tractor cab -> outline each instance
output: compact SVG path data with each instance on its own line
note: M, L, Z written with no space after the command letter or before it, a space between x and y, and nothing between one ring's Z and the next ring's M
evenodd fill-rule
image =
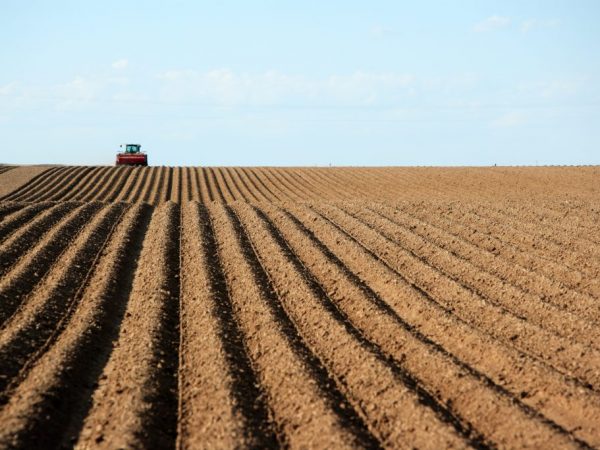
M125 153L130 153L128 154L136 153L140 153L140 151L141 145L137 144L122 144L121 147L125 146Z
M141 152L141 145L137 144L121 144L121 148L125 147L124 151L117 154L116 159L116 166L122 165L147 166L147 154Z

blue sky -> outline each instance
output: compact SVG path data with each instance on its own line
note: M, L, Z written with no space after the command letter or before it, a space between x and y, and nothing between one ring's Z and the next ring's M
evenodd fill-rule
M138 141L149 154L151 165L463 165L600 164L600 2L594 1L347 1L145 1L1 1L0 10L0 163L112 164L119 143Z

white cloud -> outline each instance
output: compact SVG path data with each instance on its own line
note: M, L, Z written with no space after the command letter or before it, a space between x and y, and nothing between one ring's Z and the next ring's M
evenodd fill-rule
M505 16L493 15L476 24L472 29L476 32L489 32L504 29L509 27L513 24L511 18ZM524 33L526 33L537 30L556 28L560 25L560 20L556 19L541 19L531 18L520 22L520 30Z
M521 22L521 31L525 33L536 30L547 29L558 27L560 25L560 21L557 19L529 19Z
M137 103L152 100L148 95L134 92L124 91L122 92L117 92L111 95L111 99L117 102L123 102L121 103L129 102L133 102Z
M128 77L120 76L113 76L115 77L110 77L106 78L105 82L106 84L110 84L124 86L128 85L130 83L130 79Z
M175 81L183 79L187 77L191 77L197 74L197 72L190 70L168 70L158 75L157 78L164 80L171 81Z
M62 110L72 109L74 107L96 100L103 88L103 82L99 80L96 80L80 76L76 76L73 80L56 86L51 89L53 94L54 95L61 100L57 105L57 109Z
M493 31L506 28L511 25L511 19L508 17L493 15L476 24L473 29L476 32L486 32Z
M451 93L461 89L471 88L477 84L480 80L480 77L477 73L471 72L462 73L447 75L430 76L423 79L421 84L426 90L447 93Z
M94 75L77 75L69 80L50 84L23 84L16 81L0 87L0 96L5 102L10 100L12 107L17 108L25 108L37 105L45 108L49 107L59 111L78 110L92 105L99 101L105 101L113 97L127 95L130 84L128 77L118 76Z
M96 78L89 78L81 76L77 76L69 81L55 84L43 85L19 85L15 82L0 88L0 95L4 94L12 96L13 106L16 108L25 108L37 105L50 106L59 110L72 109L94 101L100 97L107 84L106 79Z
M85 100L90 100L94 99L101 88L100 84L98 81L80 76L76 76L73 80L58 86L57 91L66 95L74 99Z
M120 70L127 68L129 64L129 61L126 59L121 59L117 60L112 63L112 67L115 69Z
M0 95L10 95L15 93L18 87L18 83L16 82L11 82L3 86L0 86Z
M217 104L223 106L260 105L296 105L333 104L341 106L352 104L370 105L382 101L387 101L410 95L414 77L408 74L388 73L357 72L346 75L333 75L323 78L311 78L272 71L257 74L239 73L226 69L217 69L205 72L199 72L191 70L168 70L157 77L163 81L162 97L166 100L176 101L193 99Z
M373 104L379 101L385 101L399 95L404 95L411 94L410 86L414 81L414 77L408 74L382 73L357 72L350 75L338 75L330 76L325 83L316 83L315 87L321 96L330 96L338 100L362 103Z
M491 125L495 128L510 128L519 126L523 125L527 123L527 117L525 113L517 111L514 111L504 114L492 121Z
M549 80L526 83L522 83L518 85L518 91L521 93L532 95L539 98L550 99L556 99L570 97L577 95L586 84L589 78L581 76L576 78Z
M393 28L386 26L378 24L372 27L371 26L370 33L373 37L380 38L392 37L393 36L398 35L398 34Z

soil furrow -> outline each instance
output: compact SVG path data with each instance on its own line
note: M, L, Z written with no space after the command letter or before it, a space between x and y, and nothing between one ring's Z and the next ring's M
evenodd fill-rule
M84 431L79 442L80 447L110 448L153 447L167 448L175 446L178 411L177 381L179 336L179 207L169 201L156 208L144 240L129 299L117 342L105 368L93 398L93 405L84 422ZM128 405L125 409L118 405Z
M263 173L266 175L269 174L275 181L275 183L283 189L287 190L288 194L296 201L301 200L305 201L311 198L311 194L302 187L289 182L286 172L286 168L265 168Z
M119 169L117 172L117 176L109 181L105 189L98 193L98 195L94 197L94 201L95 200L106 202L113 202L129 178L131 173L132 167L119 167Z
M568 235L577 235L577 238L593 245L600 245L596 239L600 234L600 230L594 222L590 222L583 216L579 215L577 210L567 209L563 211L554 209L557 205L547 204L533 206L533 205L522 206L511 202L507 202L500 208L494 207L495 212L503 214L511 221L520 221L524 220L541 225L545 228L548 227L557 232ZM585 205L577 209L585 210ZM562 206L566 206L563 202Z
M203 241L203 247L202 251L209 263L207 267L210 282L211 306L211 311L217 322L217 330L219 342L222 347L228 368L227 372L231 378L230 386L236 420L241 429L246 446L260 448L271 447L277 444L277 437L269 416L269 411L264 394L247 352L243 339L243 334L235 315L224 269L222 265L219 247L215 233L215 227L206 208L202 206L198 209L201 234Z
M165 196L167 201L170 200L175 203L181 203L182 199L183 181L183 169L180 167L170 167L171 172L170 183L171 187L171 191L168 196Z
M32 368L27 377L16 388L8 403L0 412L0 421L7 425L0 433L0 445L21 448L41 447L46 448L72 447L79 437L84 419L91 406L91 398L118 335L132 285L134 271L151 214L150 206L134 206L124 215L94 266L88 283L68 324L53 344Z
M300 182L293 176L293 172L289 172L287 168L282 168L278 170L274 170L275 174L279 176L279 182L285 184L298 195L305 200L309 199L314 198L314 193L311 189L309 184Z
M194 201L199 201L199 196L196 195L197 189L194 187L195 179L192 174L195 168L187 167L183 167L182 170L182 180L181 201L182 203Z
M499 221L509 223L522 233L530 233L534 236L540 235L540 230L546 241L549 241L563 249L566 248L574 250L577 255L586 254L594 255L596 257L600 257L600 246L594 238L600 237L597 230L595 235L591 239L581 234L581 229L575 230L553 227L551 222L545 221L539 218L532 217L528 209L522 209L518 215L509 214L506 207L499 209L491 205L483 210L484 215Z
M46 184L50 180L55 179L56 173L65 169L61 167L52 167L45 171L33 177L33 178L17 189L2 197L0 197L0 201L18 201L21 197L37 188L38 186Z
M78 206L76 203L59 203L57 204L48 204L48 207L29 222L25 224L4 241L0 247L0 276L3 276L11 270L19 259L25 256L28 250L32 249L43 237L45 233L52 232L52 230L61 219Z
M2 166L4 167L0 167L0 174L7 172L17 167L15 166Z
M347 197L348 186L343 193L339 193L333 171L331 168L326 172L319 168L313 168L313 169L302 171L290 171L290 177L294 178L299 184L306 187L312 194L313 198L319 198L331 200L338 200Z
M34 201L38 199L47 198L52 195L72 179L80 168L78 167L64 167L63 170L58 171L44 183L37 186L34 189L15 198L12 200L25 201Z
M596 332L593 322L585 320L525 292L509 281L505 281L488 272L482 267L458 255L430 242L370 207L360 208L350 204L340 207L347 213L370 227L425 264L435 268L441 273L490 303L500 305L516 315L552 333L587 346L600 348L600 333Z
M143 200L142 194L144 189L146 186L146 181L148 177L152 171L152 168L148 167L139 167L135 169L137 175L135 179L135 184L131 186L128 190L124 190L122 197L123 201L134 202L142 202Z
M177 188L175 184L174 175L174 171L173 167L166 167L162 169L165 173L164 179L160 189L159 202L165 202L170 201L171 197L174 193Z
M151 196L151 192L153 188L155 181L157 173L158 167L143 167L145 178L144 176L141 182L138 191L135 195L135 201L143 202L151 204L150 200Z
M237 200L235 192L233 188L228 181L228 180L224 175L222 169L217 167L212 169L220 190L222 193L226 203L230 203Z
M19 204L15 205L15 212L0 220L0 245L5 241L10 238L12 233L16 230L23 227L35 218L35 216L41 213L41 211L49 209L51 204L43 202L42 203L28 204Z
M352 444L371 448L380 446L370 433L357 412L352 407L327 372L323 364L314 354L299 334L294 324L286 313L275 293L272 283L260 262L237 215L229 207L215 206L216 217L220 217L222 234L221 245L231 249L222 253L226 270L235 310L246 336L247 347L265 386L275 418L285 437L285 443L295 448L305 447L316 448L346 447ZM287 374L283 379L281 373Z
M600 230L599 167L204 167L0 166L0 448L368 448L381 447L600 448Z
M152 198L154 194L155 186L157 182L159 167L147 167L145 168L148 172L147 177L143 180L143 184L140 186L139 199L138 201L150 204L152 204Z
M265 186L267 185L271 186L273 192L277 192L277 196L282 200L296 200L299 198L294 196L294 194L289 191L286 186L283 185L278 182L273 180L270 173L266 167L256 168L250 169L254 174Z
M127 175L120 186L112 191L107 200L113 202L122 202L126 200L124 200L130 193L136 185L140 176L140 167L132 167L127 169Z
M371 227L334 207L319 205L318 210L326 214L327 218L341 224L344 229L379 254L395 268L403 273L414 285L427 292L439 302L450 308L458 315L480 329L485 330L507 345L514 346L547 362L558 370L566 374L572 374L586 385L590 385L596 389L600 388L600 352L580 344L566 341L554 334L546 331L507 310L503 306L491 303L488 299L479 296L455 280L449 278L434 267L430 266L405 250L400 249L385 236L375 231Z
M285 172L285 168L275 168L267 167L263 171L264 175L270 177L273 183L277 185L281 190L287 192L288 197L296 201L305 201L309 198L308 194L299 189L288 182L287 178L283 176Z
M339 201L349 197L354 189L347 184L341 187L337 178L338 171L333 168L315 168L311 170L301 171L295 173L296 177L313 187L312 190L317 194L315 198L320 198Z
M78 174L77 179L52 197L52 200L57 201L64 201L64 197L73 192L89 192L90 187L94 187L94 184L86 182L89 174L94 172L94 168L85 168L79 172L86 172L83 174ZM102 194L112 187L114 184L114 179L122 176L121 168L102 168L111 176L95 185L99 188L100 195L90 195L83 197L82 201L103 201Z
M214 201L217 201L221 203L226 203L226 199L222 189L221 185L217 179L215 172L215 168L206 168L206 173L208 178L208 182L212 193L212 197Z
M80 180L84 187L91 184L97 185L98 181L103 174L107 173L108 168L104 167L97 167L92 170L88 172L84 178ZM61 197L54 201L67 201L80 202L82 198L87 191L79 189L71 189L68 191L63 193Z
M200 193L203 199L202 203L206 205L215 199L215 195L208 180L208 169L204 167L200 167L202 168L198 168L198 173L200 189Z
M96 182L99 176L103 171L104 168L100 167L95 167L88 171L85 175L79 182L77 187L70 188L68 191L63 193L58 200L63 201L74 201L76 196L82 192L81 186L86 186L90 184L94 185Z
M179 419L178 448L233 448L239 444L255 442L254 433L245 431L246 424L252 415L252 409L242 406L247 402L242 395L247 392L241 383L250 381L242 376L234 363L237 361L230 337L233 326L221 325L226 311L220 306L226 303L223 277L216 259L216 245L207 213L203 206L194 202L183 206L181 248L181 341L179 387ZM244 410L250 415L247 419Z
M234 197L238 200L244 201L246 202L250 201L251 194L246 191L245 186L241 182L236 172L230 168L222 168L222 173L224 178L229 184L232 189L235 193Z
M549 241L543 232L534 233L524 232L516 228L509 223L499 221L493 218L489 218L477 211L467 213L462 216L466 221L476 223L482 232L496 236L502 236L502 241L517 247L522 252L527 253L543 259L552 264L556 263L569 273L573 274L573 278L568 281L596 298L600 298L600 281L596 278L578 275L578 272L586 274L590 264L583 254L578 254L569 249L569 245L563 246ZM591 281L590 286L578 284L584 279ZM450 218L455 216L454 211L449 211ZM594 267L598 263L593 263Z
M63 178L62 182L58 184L52 189L48 191L44 190L43 192L37 192L35 196L35 201L56 201L60 199L63 194L67 192L81 180L87 174L94 169L91 167L76 167L68 176Z
M43 239L29 247L22 243L18 236L7 251L2 253L2 261L8 265L2 265L4 271L3 277L0 281L0 297L1 301L0 316L0 327L12 315L22 300L44 277L57 256L61 254L88 219L99 209L99 205L85 205L70 213L66 213L75 207L69 204L56 206L60 215L66 215L60 222L58 216L52 221L54 226ZM32 249L19 258L27 247ZM55 215L56 209L48 215Z
M121 167L121 175L118 179L104 195L103 197L103 201L108 202L115 202L125 188L125 187L130 185L130 181L132 177L132 173L135 168L133 167Z
M203 186L206 190L208 201L203 203L206 205L214 201L218 201L218 193L214 190L212 182L210 179L210 176L208 167L203 167L200 169L202 176L200 180L201 190Z
M6 217L21 209L29 203L13 202L12 201L2 202L0 200L0 223L5 220Z
M162 197L164 197L164 192L163 185L165 182L165 178L168 182L168 177L166 174L168 168L162 167L156 167L157 175L154 185L151 189L150 196L147 202L153 205L159 205L162 201Z
M180 196L180 193L178 184L178 180L175 179L174 171L174 167L167 167L163 169L169 175L166 175L164 181L163 186L161 189L161 201L165 202L168 201L174 201L175 204L180 202L172 200L172 196Z
M559 314L573 315L588 321L597 321L600 313L595 299L569 288L539 272L535 272L518 264L513 261L509 261L499 256L495 249L488 249L475 245L458 235L405 213L403 211L379 204L371 207L376 213L408 232L412 232L434 245L443 249L453 256L470 264L480 273L486 273L504 285L506 290L516 297L525 296L543 304L551 310L560 310ZM486 275L483 279L478 279L482 289L487 288L495 281L489 280ZM465 272L462 277L467 278L470 272Z
M94 183L90 183L83 188L76 198L80 201L84 202L88 201L92 201L100 197L100 193L110 186L110 184L115 175L119 172L121 168L117 168L103 167L99 179L95 180L94 179Z
M246 173L241 168L234 167L228 169L231 170L233 179L236 180L239 185L241 185L241 190L244 194L247 201L259 202L260 201L269 201L269 198L264 195L261 191L259 191L253 181L248 178Z
M471 209L474 213L493 221L507 224L510 228L515 230L524 240L543 237L544 243L554 250L561 252L567 251L574 259L574 263L579 256L588 255L596 257L600 257L600 247L595 241L594 236L590 239L584 236L580 236L581 230L577 233L557 229L553 227L541 220L535 220L525 208L518 217L514 217L490 204L485 204Z
M344 393L368 424L371 431L384 445L397 446L402 442L410 442L416 446L439 448L463 447L468 444L477 447L487 446L463 426L461 422L419 386L412 377L383 353L379 347L364 337L330 299L310 273L296 257L275 229L271 228L252 211L240 205L237 210L248 231L262 264L268 271L284 307L306 340L344 389Z
M266 196L266 192L271 196L270 200L281 201L281 198L270 188L266 185L263 179L258 176L252 168L243 168L242 171L248 178L256 188L256 189Z
M329 191L329 196L333 199L341 200L351 198L356 198L361 195L356 193L356 187L351 187L349 183L342 183L339 179L340 171L333 168L326 168L324 169L316 169L305 172L300 172L299 175L307 179L312 180L312 184L317 184L322 192L326 192Z
M462 223L450 222L427 212L416 213L403 206L395 209L378 206L378 211L386 213L387 217L400 221L425 238L432 239L439 245L443 245L452 251L470 260L485 258L485 268L530 293L539 295L543 300L589 320L596 320L600 315L600 306L596 299L564 284L559 273L543 261L534 259L531 255L510 246L500 239L490 235L484 235L474 228Z
M161 167L152 167L152 173L147 183L147 186L144 195L144 201L152 205L157 206L155 200L159 195L159 191L162 179L164 175Z
M187 167L187 173L188 197L188 201L202 202L203 195L200 191L198 176L198 168L194 167Z
M593 211L590 211L585 203L572 203L566 204L563 202L559 204L553 203L544 203L538 207L532 206L528 207L528 214L533 215L536 222L542 221L569 233L582 233L582 238L587 239L597 245L600 244L597 239L600 234L600 230L597 223L593 218ZM518 204L514 203L506 212L512 215L519 215L524 208L520 208Z
M210 175L209 175L207 166L199 168L200 174L200 180L201 192L206 192L207 201L203 203L206 205L213 201L217 201L217 193L213 191L212 184L209 179Z
M0 359L5 362L0 369L0 391L2 395L0 403L6 403L6 390L10 391L10 387L15 379L22 379L34 359L40 356L38 351L59 327L77 299L77 293L88 275L89 270L124 210L124 204L113 204L106 207L91 220L61 255L27 298L23 299L19 308L4 325L0 337Z
M445 404L450 405L459 415L468 419L469 423L495 445L505 446L509 443L518 447L547 444L557 441L567 442L572 437L568 431L538 413L502 387L427 337L397 314L390 305L353 272L322 242L295 217L288 212L280 212L269 206L268 213L307 265L353 322L359 326L392 357L418 378L422 384ZM532 434L541 440L534 444L527 430L539 430Z
M305 182L309 183L315 187L315 191L321 193L319 194L325 198L324 193L329 192L328 196L334 199L346 199L349 195L348 186L342 189L339 188L337 178L330 173L324 173L318 169L314 169L309 171L302 171L297 174L302 180L306 180Z
M600 398L580 384L555 371L544 363L532 358L516 349L498 344L497 340L472 326L455 315L452 310L438 303L424 291L410 282L378 256L338 226L312 211L293 207L294 215L302 220L303 224L320 238L325 244L351 270L358 275L401 316L428 337L471 366L487 376L506 390L566 429L571 430L579 439L597 441L597 423L588 419L600 414Z

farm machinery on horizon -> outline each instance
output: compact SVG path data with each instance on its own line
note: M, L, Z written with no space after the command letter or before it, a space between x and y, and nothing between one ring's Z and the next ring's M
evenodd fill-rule
M124 151L117 153L115 166L127 165L130 166L147 166L148 164L147 154L141 151L141 144L123 144L119 147L125 147Z

